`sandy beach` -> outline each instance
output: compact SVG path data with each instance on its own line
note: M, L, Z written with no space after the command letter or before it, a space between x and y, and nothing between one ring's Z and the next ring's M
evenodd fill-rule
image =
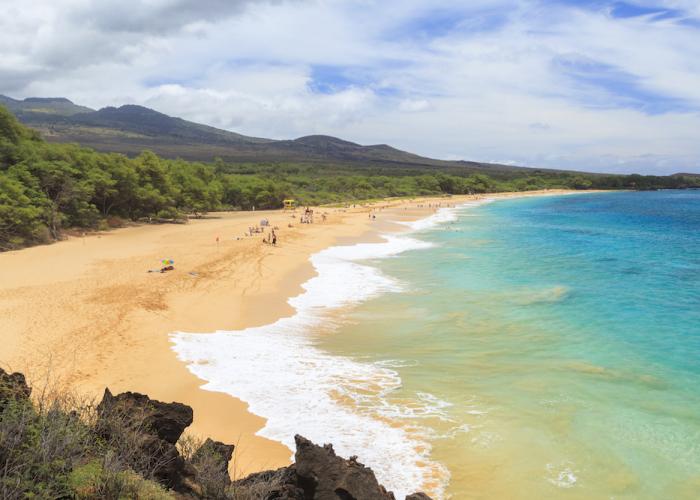
M291 452L284 445L255 435L265 421L247 411L247 404L228 395L201 390L202 383L176 358L167 335L175 331L202 332L237 329L267 324L294 312L286 300L302 291L301 284L314 275L308 256L330 246L377 239L379 233L399 229L392 221L418 219L435 211L428 203L457 204L471 198L464 196L451 198L387 201L345 208L315 208L315 224L299 224L299 215L281 211L217 213L185 224L135 226L82 237L72 237L55 244L0 254L0 328L4 335L0 351L0 364L6 369L24 372L35 387L42 387L49 377L83 396L99 399L106 386L114 392L137 391L163 401L180 401L193 407L195 417L189 433L238 445L232 472L236 478L254 471L287 465ZM250 226L257 225L263 218L278 228L278 246L265 245L262 234L243 236ZM174 259L175 270L167 273L147 273L151 269L159 269L162 259ZM565 191L499 194L488 197L561 194ZM376 219L367 216L372 209Z

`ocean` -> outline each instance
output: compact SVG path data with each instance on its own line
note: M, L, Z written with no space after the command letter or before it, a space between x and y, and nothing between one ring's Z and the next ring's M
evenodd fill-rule
M386 236L385 242L328 248L311 258L319 274L304 285L305 292L290 300L297 314L262 327L208 334L173 333L174 349L194 374L207 381L205 388L230 393L249 403L252 412L269 419L261 434L292 446L296 432L318 443L332 442L340 456L358 455L398 497L422 488L437 498L512 499L696 499L700 491L700 191L683 191L589 193L475 202L439 211L431 217L405 225L406 232Z

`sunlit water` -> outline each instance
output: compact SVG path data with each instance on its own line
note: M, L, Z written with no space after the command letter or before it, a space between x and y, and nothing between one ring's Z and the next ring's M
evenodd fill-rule
M289 443L294 430L318 441L333 441L340 453L357 455L378 471L381 480L401 494L421 486L440 498L696 499L700 494L700 191L590 194L508 200L441 213L432 224L418 224L409 236L359 248L361 261L337 251L315 263L320 275L294 303L299 313L293 318L263 328L206 335L175 334L176 351L195 373L209 381L207 388L232 393L251 403L251 410L271 419L262 434Z

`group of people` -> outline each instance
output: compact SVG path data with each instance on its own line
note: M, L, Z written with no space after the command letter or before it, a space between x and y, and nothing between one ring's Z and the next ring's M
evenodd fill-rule
M271 245L276 246L277 240L277 235L275 231L275 228L272 228L271 232L265 237L263 238L263 242Z
M300 218L300 223L305 224L303 223L309 224L313 223L313 219L314 213L308 206L304 211Z

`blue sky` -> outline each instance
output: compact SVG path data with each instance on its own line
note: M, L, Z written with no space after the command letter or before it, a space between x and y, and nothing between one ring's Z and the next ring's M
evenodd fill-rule
M255 136L288 138L320 132L367 144L386 143L427 156L614 172L668 173L700 170L700 3L696 0L449 0L100 0L37 0L29 12L20 0L7 0L0 26L0 92L16 97L60 95L94 107L135 102L174 115Z

